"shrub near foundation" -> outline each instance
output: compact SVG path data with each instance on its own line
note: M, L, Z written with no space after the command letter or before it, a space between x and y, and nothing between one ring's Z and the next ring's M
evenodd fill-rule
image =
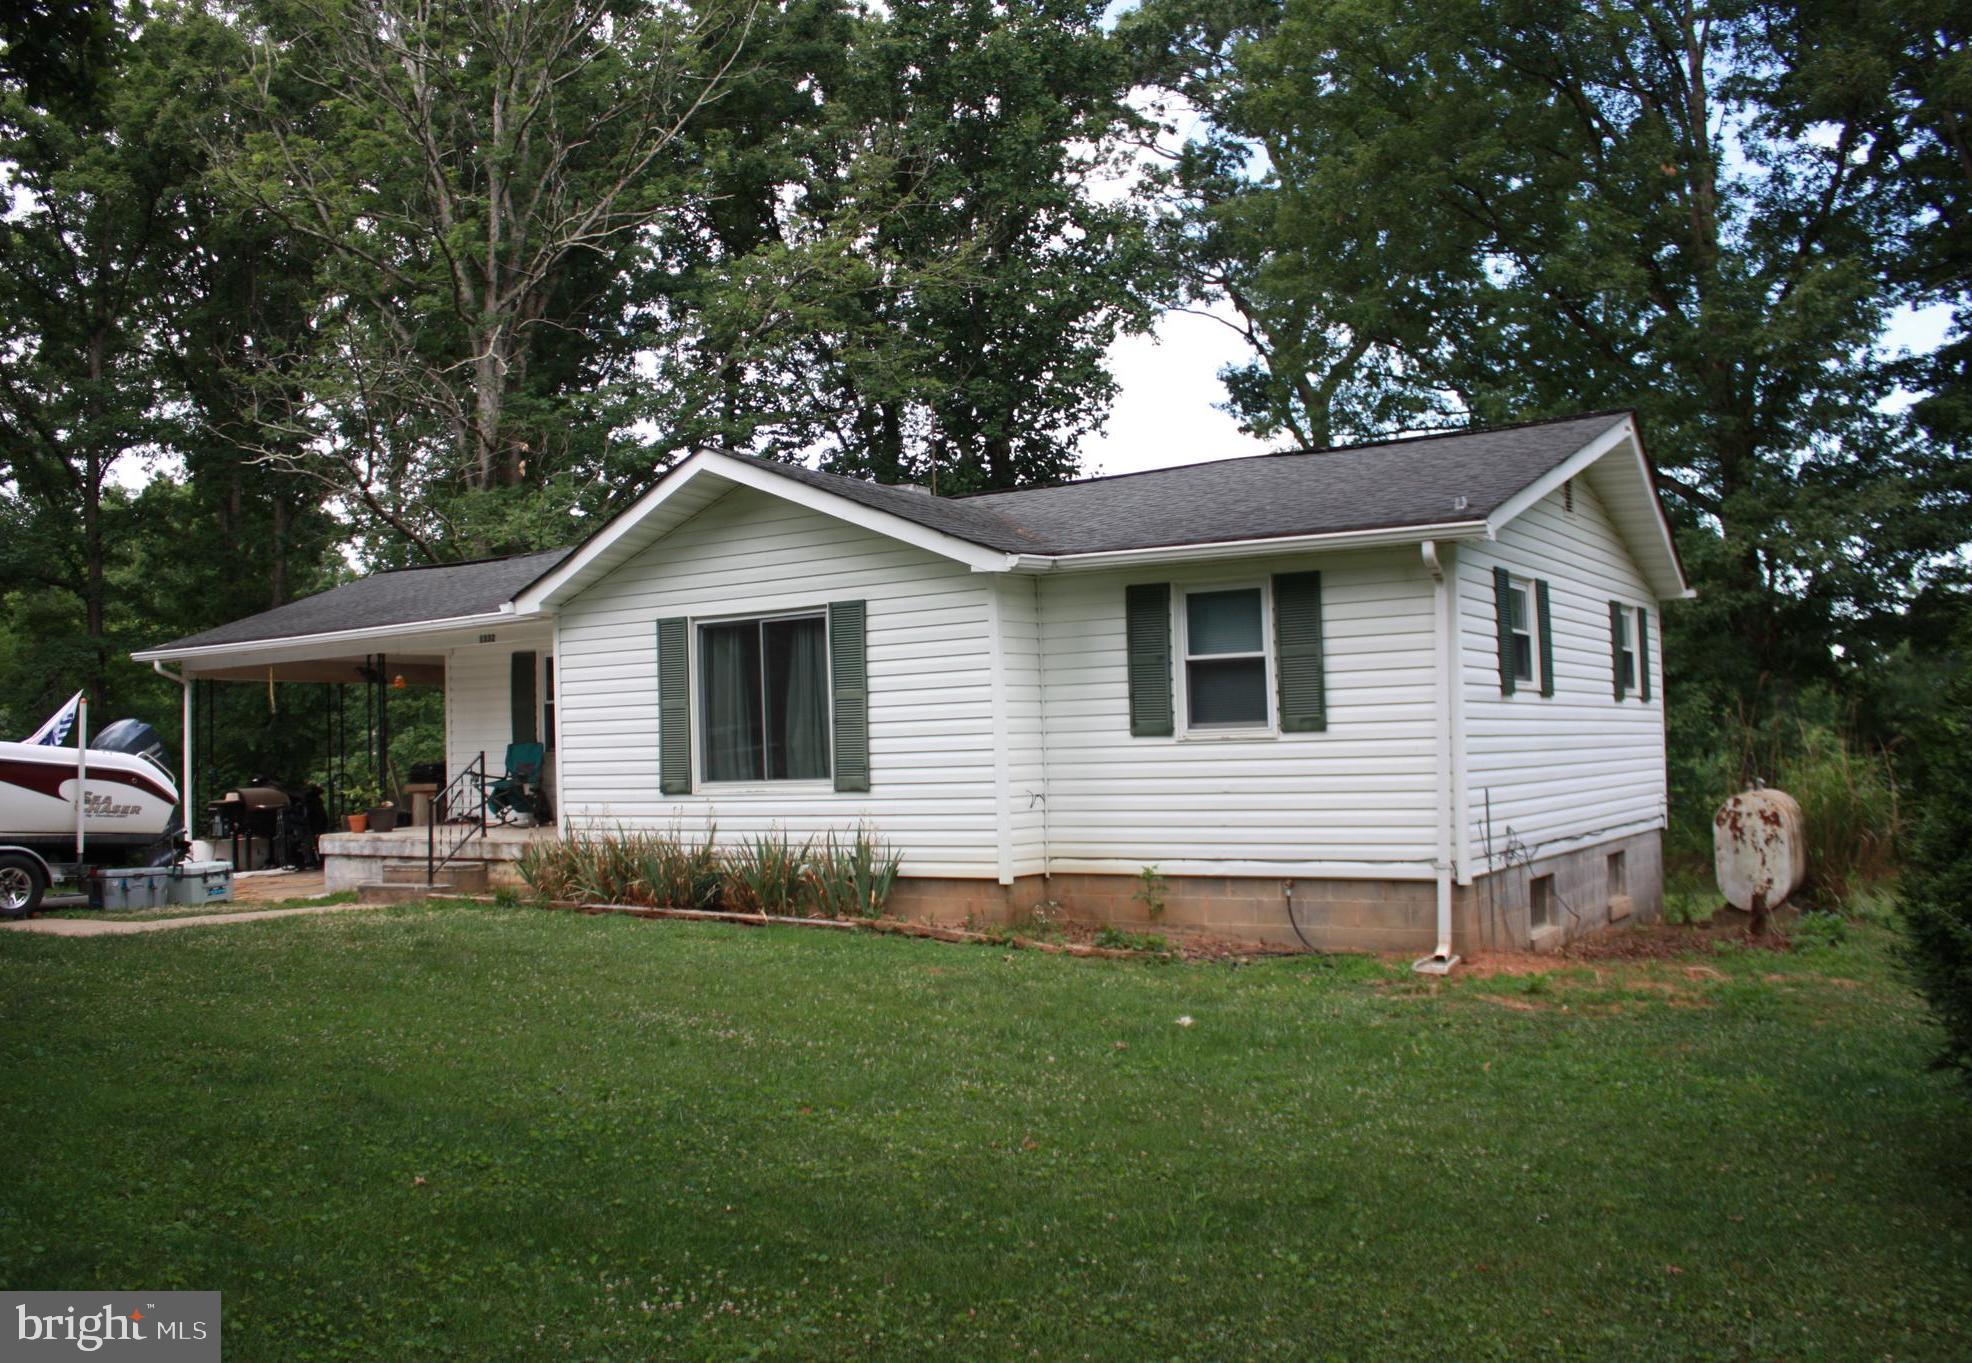
M697 842L687 842L676 828L667 834L625 831L605 834L575 834L553 842L530 845L517 862L518 873L537 896L546 900L833 918L870 918L880 915L896 880L902 858L866 827L846 836L833 833L795 845L780 831L757 834L729 851L718 850L712 828Z
M729 907L740 912L788 916L804 913L805 874L812 845L809 841L793 847L783 833L757 834L724 856L724 896Z
M808 888L814 911L818 916L839 918L879 916L895 882L901 862L901 856L885 846L866 828L859 827L847 844L839 844L834 833L829 834L810 859Z

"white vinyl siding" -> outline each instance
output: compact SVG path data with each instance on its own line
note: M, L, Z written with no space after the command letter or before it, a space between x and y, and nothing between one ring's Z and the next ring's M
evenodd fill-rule
M1034 577L1008 575L998 580L1006 713L1005 724L1009 782L1008 822L1011 839L1011 873L1016 876L1036 875L1046 870L1046 763L1043 749L1041 639L1039 624L1040 582Z
M1486 811L1490 793L1492 846L1496 861L1512 841L1518 855L1540 856L1564 846L1663 825L1666 799L1660 641L1655 637L1656 611L1651 611L1651 700L1645 703L1633 692L1620 703L1613 698L1610 601L1648 602L1651 593L1589 484L1576 480L1571 513L1557 491L1508 524L1496 542L1461 545L1458 549L1466 753L1466 852L1473 873L1486 871ZM1548 580L1552 623L1555 695L1535 706L1501 696L1492 569L1498 564L1519 577Z
M679 829L691 837L713 822L723 843L779 828L798 839L867 822L903 854L905 874L990 877L997 874L988 600L993 581L957 563L754 490L732 492L569 601L560 613L562 814L569 827ZM667 796L658 791L655 620L807 611L849 598L867 601L871 792L851 794L825 789L726 788Z
M494 630L495 642L451 649L446 658L446 778L448 782L484 751L488 772L501 774L507 747L512 740L511 655L518 650L536 653L537 708L545 696L544 662L553 648L551 630L538 625Z
M1048 865L1052 871L1133 871L1150 863L1169 873L1296 874L1341 864L1423 875L1435 853L1433 589L1415 548L1339 555L1042 576L1039 620L1044 655ZM1251 584L1275 572L1321 570L1329 729L1316 733L1220 732L1149 738L1129 734L1123 601L1128 583L1170 581L1176 601L1185 590Z

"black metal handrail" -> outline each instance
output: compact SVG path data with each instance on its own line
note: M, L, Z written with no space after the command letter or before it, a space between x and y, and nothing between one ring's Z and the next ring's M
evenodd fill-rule
M486 757L483 751L460 772L434 800L428 824L427 885L435 883L438 870L450 863L474 836L484 837L486 829ZM456 830L456 836L449 832L445 841L449 843L441 854L438 830L442 823L448 830ZM469 808L470 815L459 812Z

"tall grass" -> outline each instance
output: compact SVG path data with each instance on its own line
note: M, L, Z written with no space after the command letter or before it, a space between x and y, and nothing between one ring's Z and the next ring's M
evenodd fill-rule
M1673 775L1674 805L1666 855L1673 876L1689 884L1709 886L1712 872L1712 816L1721 802L1757 781L1788 793L1801 805L1808 851L1808 880L1797 897L1822 909L1846 909L1894 877L1902 825L1899 788L1889 754L1857 744L1833 723L1807 719L1781 719L1760 726L1739 719L1721 725L1702 748L1687 744Z
M548 900L733 911L785 916L874 917L881 913L897 877L902 857L864 826L845 836L834 833L796 844L779 831L757 834L721 852L712 828L698 841L689 841L675 828L664 834L620 829L612 833L572 833L557 841L530 844L517 863L518 872L536 894Z

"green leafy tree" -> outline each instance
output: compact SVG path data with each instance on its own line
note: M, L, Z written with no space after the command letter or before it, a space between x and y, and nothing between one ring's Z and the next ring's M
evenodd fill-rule
M1908 934L1905 962L1944 1031L1944 1045L1938 1057L1939 1066L1954 1069L1972 1084L1972 667L1966 666L1967 651L1961 648L1957 675L1940 700L1926 735L1930 756L1920 800L1917 830L1901 887Z
M160 273L186 249L178 207L184 186L200 169L177 107L176 76L165 43L141 39L123 43L115 69L100 74L94 104L52 112L35 105L19 87L0 90L0 156L8 211L0 216L0 506L10 532L0 544L1 577L16 590L45 593L37 608L49 626L67 602L75 608L74 628L57 628L42 656L60 675L43 675L35 689L45 698L80 679L99 707L105 702L113 658L108 581L127 503L116 495L116 476L138 456L157 447L163 390L150 318Z
M1870 628L1924 587L1967 533L1967 482L1961 462L1891 408L1899 376L1879 346L1889 312L1902 298L1891 267L1909 207L1881 189L1885 147L1861 113L1830 106L1810 124L1784 92L1802 60L1791 5L1667 0L1530 4L1445 0L1397 9L1360 0L1224 4L1153 0L1128 26L1149 72L1207 114L1210 126L1168 178L1179 207L1167 230L1184 251L1194 297L1230 300L1255 356L1226 377L1233 407L1252 429L1315 444L1355 436L1629 405L1639 410L1702 599L1670 619L1683 638L1733 639L1733 649L1671 647L1668 658L1715 699L1761 702L1874 646Z
M1146 325L1159 271L1130 204L1098 201L1088 182L1108 171L1139 121L1124 102L1129 84L1125 54L1100 24L1106 6L1086 0L1034 0L1012 5L967 2L893 4L882 21L867 23L855 47L846 102L852 125L838 134L854 148L847 195L819 195L819 211L867 228L868 247L851 257L864 274L860 287L840 291L833 319L811 342L816 383L802 393L818 410L843 412L843 433L828 449L828 466L892 482L909 477L951 492L1060 479L1076 472L1078 440L1101 426L1117 388L1103 361L1118 333Z
M1870 148L1859 167L1896 207L1900 229L1888 243L1892 280L1912 303L1950 307L1954 329L1946 344L1899 367L1904 386L1923 395L1915 414L1931 436L1964 450L1972 443L1972 213L1972 14L1948 0L1805 0L1780 17L1773 34L1786 51L1785 78L1775 83L1774 102L1780 119L1793 134L1830 126L1857 126Z
M297 360L304 401L287 415L288 438L262 456L309 478L428 558L528 539L525 501L503 489L541 489L598 421L581 395L623 375L614 294L652 224L685 206L673 164L687 128L720 97L748 51L755 4L645 5L609 0L426 4L403 0L304 0L251 7L254 59L241 88L252 132L224 169L233 188L321 251L323 285L312 344Z
M95 96L97 78L118 44L112 0L17 0L0 10L0 81L11 85L32 106L66 112L88 108Z
M713 442L778 458L821 458L828 468L888 481L918 480L949 492L1059 478L1076 469L1075 442L1101 424L1115 390L1103 356L1118 333L1147 323L1161 270L1131 205L1102 200L1090 183L1112 169L1139 120L1128 107L1128 56L1101 25L1104 6L1080 0L937 4L910 1L854 14L830 3L788 8L756 43L757 62L702 125L705 213L671 220L653 246L661 288L644 317L660 383L679 395L654 415L671 447Z

